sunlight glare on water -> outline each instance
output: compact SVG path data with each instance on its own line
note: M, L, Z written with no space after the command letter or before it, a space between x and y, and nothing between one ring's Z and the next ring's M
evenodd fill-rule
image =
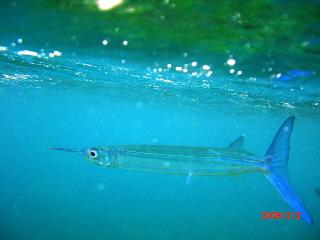
M3 3L0 14L0 98L2 105L0 109L0 173L1 214L0 219L0 239L254 239L270 239L270 231L279 238L306 239L319 239L320 199L318 194L320 174L319 122L320 113L319 50L320 44L319 1L277 1L257 0L246 3L239 1L156 1L50 0L18 1ZM224 156L214 147L225 148L240 136L245 136L244 151L255 153L262 160L281 123L290 116L296 116L292 134L288 164L289 177L296 191L313 217L314 225L310 226L301 220L272 219L261 220L261 212L287 212L292 211L261 172L236 176L198 177L191 169L187 176L166 175L100 167L78 155L87 151L69 152L48 150L54 148L83 149L94 146L135 145L168 145L192 147L207 147L210 154ZM166 170L175 165L168 156L161 164ZM287 125L282 132L290 131ZM230 225L238 227L230 231Z

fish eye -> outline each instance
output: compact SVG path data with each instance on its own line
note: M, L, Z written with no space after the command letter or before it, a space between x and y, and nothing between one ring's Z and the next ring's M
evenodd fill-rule
M98 149L93 148L88 150L88 154L89 158L93 159L97 159L99 156Z

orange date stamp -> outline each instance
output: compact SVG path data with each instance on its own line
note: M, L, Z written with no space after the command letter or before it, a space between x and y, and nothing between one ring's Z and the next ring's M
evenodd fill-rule
M282 219L289 220L299 220L301 219L300 212L261 212L261 220L278 220Z

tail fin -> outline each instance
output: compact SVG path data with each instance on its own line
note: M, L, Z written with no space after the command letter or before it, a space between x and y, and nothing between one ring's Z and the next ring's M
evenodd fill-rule
M273 140L268 150L265 155L265 159L268 164L267 168L268 172L266 176L268 179L277 190L281 196L290 207L296 212L300 212L300 216L305 222L309 224L313 224L312 218L305 208L302 201L301 201L291 185L288 178L287 165L289 153L289 144L290 138L293 128L294 121L295 117L289 117L281 126L278 131Z

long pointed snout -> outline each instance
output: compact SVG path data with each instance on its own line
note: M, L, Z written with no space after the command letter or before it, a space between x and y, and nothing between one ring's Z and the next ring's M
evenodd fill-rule
M64 151L76 153L80 153L83 151L81 149L77 149L63 148L48 148L51 150L55 150Z

